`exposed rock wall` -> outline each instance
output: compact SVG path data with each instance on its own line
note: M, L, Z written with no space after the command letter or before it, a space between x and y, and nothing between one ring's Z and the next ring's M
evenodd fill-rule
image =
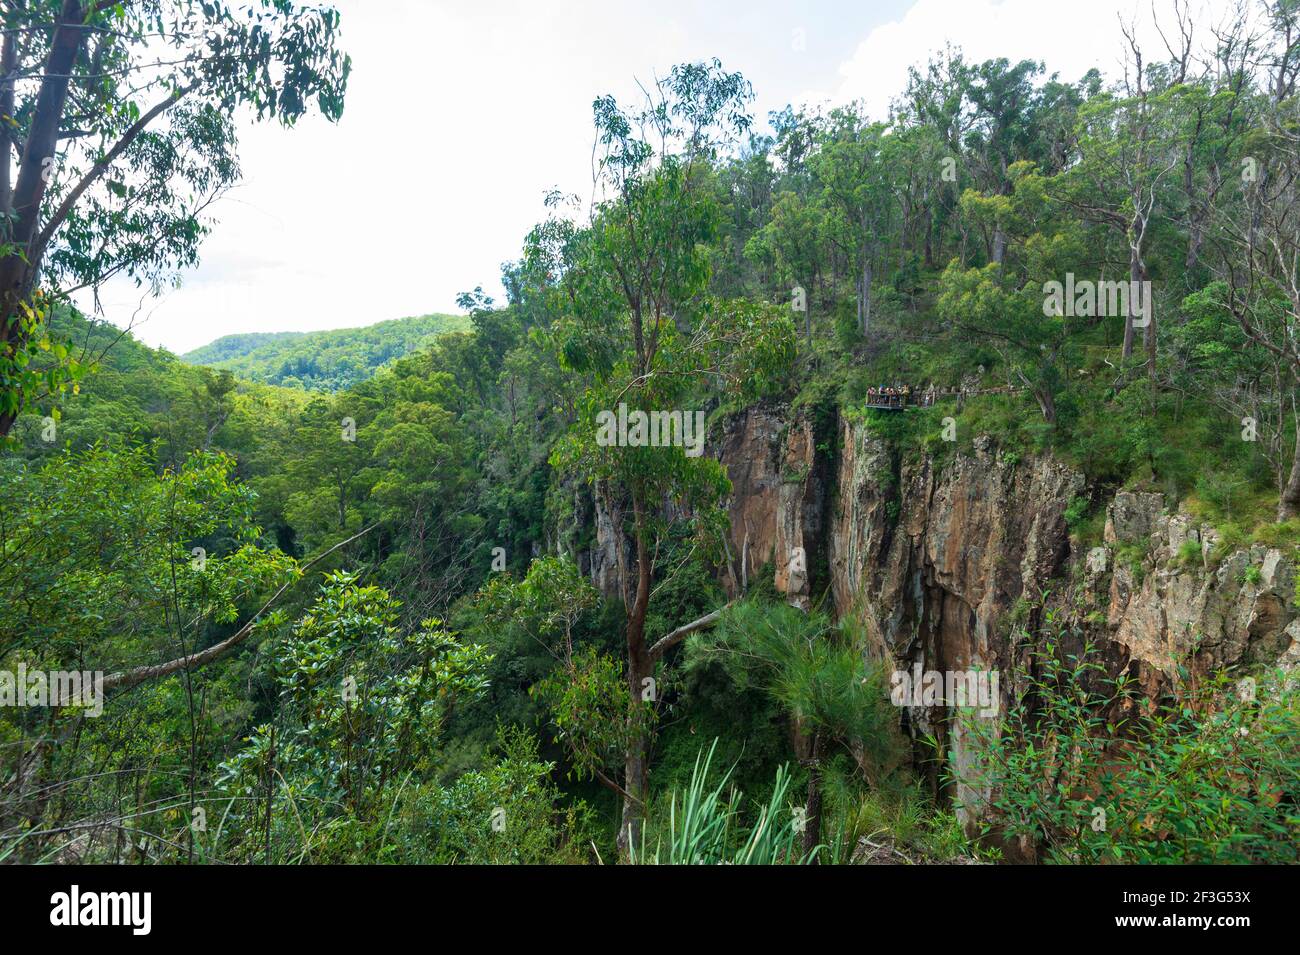
M1280 551L1256 546L1212 559L1217 533L1170 508L1162 494L1118 492L1107 502L1104 544L1085 553L1074 552L1066 521L1067 507L1086 490L1084 476L1048 455L1017 458L999 455L988 438L976 438L972 453L907 461L866 428L841 419L838 463L833 473L817 465L820 458L797 423L785 432L781 453L807 476L749 500L738 484L732 515L742 514L750 530L749 551L774 559L776 587L802 605L810 595L805 580L781 570L789 547L804 546L810 566L822 547L835 614L853 614L864 626L871 652L897 669L1015 671L1012 617L1037 625L1037 606L1055 613L1054 629L1068 632L1078 648L1089 641L1112 676L1125 668L1151 696L1180 679L1179 668L1201 674L1226 666L1300 658L1300 622L1294 605L1295 569ZM900 715L910 731L945 736L945 709L910 708ZM725 448L731 474L743 472L750 459L774 454L766 437L758 447L734 440ZM1004 702L1016 688L1005 678L999 686ZM820 501L826 501L824 530L815 518ZM961 740L946 741L961 761ZM775 421L765 421L763 435L776 434ZM771 539L752 530L774 528Z
M832 482L829 456L817 453L815 427L808 415L789 415L787 410L758 407L745 410L727 421L717 455L734 487L729 506L730 525L729 564L722 578L730 596L738 594L746 583L753 584L764 568L771 568L777 590L788 595L792 603L806 608L823 565L825 511Z
M731 478L729 554L719 580L732 596L770 570L775 588L801 607L828 591L827 605L838 615L852 614L863 624L872 654L907 670L919 662L925 670L1012 669L1011 617L1043 602L1057 613L1057 625L1094 644L1114 672L1126 666L1150 694L1177 677L1180 663L1201 671L1299 654L1300 622L1294 604L1295 569L1279 551L1260 547L1239 550L1211 563L1217 533L1170 508L1161 494L1120 492L1105 503L1107 518L1103 545L1089 553L1075 553L1064 516L1073 499L1087 491L1083 475L1049 456L1001 456L988 438L977 438L970 453L906 459L863 426L840 419L838 440L819 443L811 418L780 407L754 406L728 418L707 445ZM623 575L634 572L632 553L616 504L597 488L594 497L595 545L581 560L605 596L621 598ZM935 715L913 711L904 717L915 728L927 728Z
M1106 614L1105 633L1134 660L1142 662L1153 681L1175 678L1179 662L1191 658L1201 672L1241 663L1274 662L1293 642L1287 628L1294 622L1295 569L1279 550L1257 546L1235 550L1213 566L1210 559L1219 537L1212 527L1197 524L1185 514L1166 513L1163 495L1120 492L1110 504L1105 534L1109 559L1125 545L1139 545L1144 558L1140 565L1115 559L1107 580L1095 570L1090 573L1090 596Z
M810 417L779 407L755 406L730 417L708 445L733 482L728 558L718 577L732 597L770 572L775 589L802 608L819 599L838 616L852 615L863 626L870 654L894 671L997 670L1002 705L1016 692L1008 675L1022 670L1029 650L1012 637L1015 620L1034 633L1047 610L1053 614L1052 630L1075 650L1090 642L1111 677L1124 670L1152 697L1187 675L1240 664L1279 662L1300 667L1300 616L1294 606L1296 570L1280 551L1257 546L1217 555L1217 532L1174 510L1160 493L1117 492L1106 502L1104 542L1081 553L1072 544L1065 514L1074 499L1089 492L1083 475L1048 455L1001 456L988 437L977 438L970 453L951 453L940 459L902 455L865 427L840 418L837 440L819 439ZM621 598L623 574L634 573L631 544L620 530L618 509L597 492L594 496L595 544L585 561L593 580L607 596ZM941 706L902 706L899 721L917 739L933 733L961 765L969 755ZM932 759L917 763L937 792L940 771ZM969 802L969 793L957 791L958 802Z
M845 422L833 529L828 542L835 608L839 614L855 614L863 620L874 652L909 664L920 658L926 669L990 668L1007 663L1001 622L1020 598L1037 598L1063 569L1070 553L1064 509L1083 488L1083 477L1047 458L1011 463L998 457L988 441L977 440L974 456L959 455L937 470L929 458L901 465L894 477L889 450L868 432Z
M805 608L814 589L825 584L816 577L825 573L825 515L834 481L829 455L817 452L814 425L805 415L790 415L787 408L758 405L728 417L707 442L707 451L724 465L733 488L728 507L730 522L726 559L718 574L727 595L735 596L758 582L763 571L775 574L775 587ZM635 571L635 557L620 505L602 486L591 489L591 519L595 525L594 543L576 559L605 598L625 599L624 574L631 580Z
M729 509L730 525L727 566L723 567L723 582L730 596L734 596L746 585L757 580L760 570L774 558L778 531L778 514L781 509L784 417L779 411L756 405L725 420L716 453L726 469L733 488Z

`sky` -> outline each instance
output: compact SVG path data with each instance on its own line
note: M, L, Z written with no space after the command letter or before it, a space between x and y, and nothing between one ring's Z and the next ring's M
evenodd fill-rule
M906 70L951 43L975 61L1000 56L1042 60L1065 80L1076 80L1094 65L1117 77L1120 52L1119 18L1136 20L1144 44L1161 51L1148 0L820 0L799 3L578 0L574 2L483 0L334 0L341 16L342 46L354 59L344 116L336 125L311 116L292 129L241 121L241 183L212 209L217 225L203 245L201 265L182 274L180 287L151 298L121 281L100 290L101 315L148 343L182 353L230 333L352 327L409 315L456 311L456 296L477 286L501 300L500 265L516 257L528 229L545 217L544 197L549 190L591 195L592 99L607 93L632 102L638 80L649 83L677 63L718 57L726 70L740 70L755 87L754 117L789 104L839 104L859 99L880 119L906 84ZM1203 29L1221 15L1229 0L1192 0ZM1173 0L1153 0L1157 15Z

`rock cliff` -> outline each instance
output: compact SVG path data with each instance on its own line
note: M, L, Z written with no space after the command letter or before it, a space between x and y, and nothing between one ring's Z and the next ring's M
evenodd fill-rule
M808 415L760 405L731 416L708 445L733 482L728 563L719 574L730 595L754 585L766 570L776 588L800 607L819 601L837 616L853 615L861 624L872 654L897 670L1013 670L1013 654L1026 652L1012 637L1015 624L1034 633L1050 610L1054 629L1078 646L1091 642L1112 675L1126 668L1148 695L1155 695L1175 680L1227 666L1300 658L1300 620L1294 604L1295 569L1279 550L1256 546L1218 554L1218 536L1157 493L1117 492L1095 503L1107 515L1103 541L1074 545L1065 516L1073 501L1091 493L1082 474L1049 455L1001 455L988 437L976 437L971 451L934 457L902 454L862 424L839 418L838 434L821 441ZM596 501L596 549L590 563L595 581L610 596L618 593L616 520ZM904 707L899 719L915 735L945 732L945 708ZM1015 689L1004 679L999 686L1004 699ZM961 740L947 740L961 760Z

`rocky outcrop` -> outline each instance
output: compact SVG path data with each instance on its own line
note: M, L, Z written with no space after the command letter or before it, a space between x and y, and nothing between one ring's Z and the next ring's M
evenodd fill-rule
M815 587L825 587L825 514L834 482L829 456L818 452L816 430L810 416L790 413L786 407L751 406L723 420L716 439L709 442L706 450L722 464L733 486L727 505L730 523L725 560L718 577L730 598L753 587L764 572L774 575L775 588L806 609ZM591 519L595 525L592 545L578 555L579 565L606 598L624 600L624 576L634 574L635 558L622 507L599 485L592 492Z
M1013 637L1015 621L1032 634L1046 611L1053 612L1052 630L1079 648L1089 641L1112 676L1125 668L1152 697L1188 676L1236 665L1300 660L1300 623L1294 603L1296 570L1280 551L1257 546L1216 555L1217 532L1171 509L1163 494L1118 492L1107 502L1104 541L1093 548L1073 548L1066 521L1067 507L1086 490L1083 475L1048 456L1000 456L988 438L976 438L972 453L958 453L940 465L926 456L898 464L893 450L864 427L845 422L827 546L835 611L858 617L874 653L898 670L1016 670L1014 655L1025 651ZM965 756L960 738L945 739L946 707L905 707L902 720L913 733L935 734L961 763ZM1016 688L1005 678L999 686L1004 702Z
M816 428L813 421L808 415L798 415L794 420L783 441L782 478L779 490L776 526L774 586L797 606L807 609L814 589L825 575L824 537L830 482L830 461L827 455L818 453Z
M860 424L840 419L838 435L819 435L811 417L777 406L755 406L724 420L709 448L731 478L729 552L718 576L730 596L754 587L766 571L776 590L801 607L826 595L826 606L861 623L871 655L899 669L1014 671L1013 620L1032 632L1043 609L1053 611L1055 628L1095 647L1112 674L1126 668L1152 696L1188 674L1300 656L1294 566L1279 550L1255 546L1220 555L1216 531L1173 509L1161 493L1120 491L1106 501L1104 539L1085 548L1073 546L1065 516L1072 502L1089 492L1083 475L1049 455L1018 456L1000 453L990 438L977 436L970 450L934 457L901 452ZM596 489L594 501L595 542L583 562L602 593L621 599L623 574L633 572L632 552L617 507ZM915 732L942 730L943 708L909 708L901 716ZM1015 690L1009 681L1000 681L1004 698Z
M1090 492L1083 475L1052 456L1002 454L989 437L977 437L969 449L932 456L891 446L866 425L840 418L837 434L819 434L811 417L777 406L755 406L725 419L707 450L724 466L732 484L727 555L718 577L731 597L767 581L799 607L820 604L859 623L870 655L892 670L1023 672L1031 644L1051 613L1051 632L1074 651L1089 643L1111 677L1125 670L1151 698L1191 676L1231 666L1276 663L1300 669L1300 620L1295 605L1295 566L1278 550L1254 545L1225 553L1215 530L1192 519L1159 493L1120 491L1095 504L1106 509L1103 540L1074 544L1065 515ZM616 508L594 494L595 543L586 559L592 578L607 596L621 596L623 574L633 572L632 551ZM969 756L943 702L900 707L900 722L916 739L933 734L961 765ZM930 758L916 764L940 790L941 771ZM997 684L1003 705L1017 689L1007 677ZM958 803L970 802L968 793L957 790Z
M817 440L813 420L805 414L788 415L785 410L754 407L727 420L718 456L734 488L728 506L730 521L729 562L722 578L730 596L735 596L756 580L764 567L771 567L774 586L795 604L807 609L817 575L822 572L824 518L830 484L829 457L817 454Z
M865 428L842 422L842 450L828 547L834 605L839 615L853 615L862 623L871 655L900 671L1012 671L1009 619L1021 601L1038 600L1067 566L1070 552L1065 510L1085 485L1081 475L1047 457L1022 462L998 455L990 440L977 438L972 454L958 454L942 464L923 456L900 462L891 448ZM934 735L962 761L965 754L960 739L947 739L946 706L906 706L901 717L913 735ZM926 762L932 785L939 787L938 767ZM998 688L1003 697L1013 688L1003 684Z
M1114 563L1107 582L1095 567L1089 571L1088 598L1105 610L1106 637L1122 648L1130 659L1142 663L1149 691L1155 691L1160 683L1177 678L1179 666L1189 662L1201 673L1232 665L1274 662L1292 643L1288 628L1294 621L1295 569L1279 550L1257 546L1236 550L1213 561L1218 533L1181 513L1167 513L1163 495L1118 493L1110 504L1105 534L1106 548Z
M605 598L626 602L630 597L629 581L634 580L633 574L635 561L632 541L625 528L621 504L609 492L603 482L598 482L591 491L591 512L595 527L594 541L580 563L597 589Z
M1036 597L1064 564L1070 548L1064 510L1083 487L1082 476L1046 458L1023 464L999 459L990 442L977 440L974 455L960 455L939 469L929 457L895 467L888 447L864 429L845 422L833 527L827 543L836 613L860 616L875 653L911 663L919 654L926 669L960 669L996 666L1000 655L999 621L1022 596Z
M732 485L732 496L729 503L730 527L727 560L722 580L730 597L735 595L757 579L762 568L774 562L782 482L784 415L779 410L756 405L725 420L716 455L726 470Z
M771 561L774 587L802 606L828 588L834 612L860 621L872 655L899 670L1015 672L1025 650L1012 636L1016 626L1033 633L1049 609L1055 630L1078 647L1089 641L1112 676L1125 668L1152 697L1191 673L1205 673L1223 667L1300 657L1300 624L1294 604L1295 569L1280 551L1255 546L1218 556L1216 531L1176 512L1159 493L1118 492L1107 502L1104 541L1084 549L1072 545L1066 510L1087 491L1084 475L1049 456L1002 455L987 436L975 439L972 450L935 459L924 455L902 455L865 426L841 420L836 467L817 448L806 421L795 419L784 429L778 412L766 410L741 415L726 432L720 456L733 480L732 541L752 587L757 571ZM947 707L904 707L901 717L908 730L945 739ZM945 745L963 760L961 739L947 739ZM1010 680L998 686L1004 701L1016 690ZM802 566L825 566L824 575L803 572Z

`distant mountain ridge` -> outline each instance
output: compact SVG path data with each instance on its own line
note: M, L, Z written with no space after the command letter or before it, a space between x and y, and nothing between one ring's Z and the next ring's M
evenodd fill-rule
M433 314L383 321L362 327L305 332L260 332L227 335L179 357L189 364L229 370L242 379L313 390L335 391L345 389L370 377L387 363L421 349L440 335L470 329L469 315Z
M223 361L241 357L262 346L273 342L300 339L310 332L262 332L233 334L224 336L179 357L191 364L210 365Z

